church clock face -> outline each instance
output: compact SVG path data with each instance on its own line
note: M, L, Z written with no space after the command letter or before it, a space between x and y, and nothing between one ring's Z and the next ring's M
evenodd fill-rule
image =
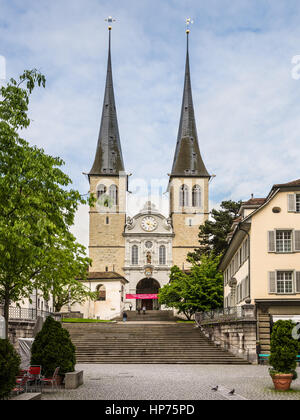
M146 217L142 220L141 225L144 230L148 232L154 231L156 229L157 225L157 221L153 217L149 216L147 217Z

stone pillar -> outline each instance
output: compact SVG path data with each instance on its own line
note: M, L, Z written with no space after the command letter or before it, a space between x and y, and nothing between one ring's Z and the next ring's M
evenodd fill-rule
M245 318L255 318L255 305L247 304L242 306L242 317Z

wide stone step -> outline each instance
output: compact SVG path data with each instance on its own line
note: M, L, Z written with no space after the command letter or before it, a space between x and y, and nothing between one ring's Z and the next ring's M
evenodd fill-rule
M76 349L76 355L77 363L89 363L158 364L249 364L243 359L235 356L230 353L220 349L205 338L194 324L153 324L149 325L143 324L136 324L132 325L128 324L88 324L64 325L69 332Z

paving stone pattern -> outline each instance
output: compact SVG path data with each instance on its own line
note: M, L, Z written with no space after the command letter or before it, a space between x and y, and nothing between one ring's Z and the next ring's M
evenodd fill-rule
M75 390L62 390L53 392L49 391L43 393L42 400L175 400L236 400L240 399L261 400L300 400L300 378L292 383L293 393L283 393L272 391L273 385L268 372L268 366L243 365L239 366L221 365L137 365L105 364L84 364L75 366L77 370L84 370L84 385ZM231 396L227 393L234 388L236 394ZM219 385L219 391L211 390L214 385ZM300 368L297 373L300 374Z

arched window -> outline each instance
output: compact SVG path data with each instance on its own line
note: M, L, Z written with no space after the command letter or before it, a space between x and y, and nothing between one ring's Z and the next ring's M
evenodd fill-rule
M186 185L182 185L180 188L179 197L179 204L181 207L188 206L189 204L189 190L187 186Z
M201 207L201 189L199 185L195 185L193 188L192 193L192 206L195 207Z
M96 289L98 296L97 300L100 301L105 301L106 299L106 289L104 285L100 284L101 285L97 285Z
M166 265L166 248L163 244L161 247L160 245L159 252L159 264L162 265Z
M116 185L111 185L109 189L109 195L113 206L114 205L118 205L118 189Z
M132 265L138 265L138 247L137 245L133 245L132 248Z
M106 193L107 189L105 185L101 184L97 186L97 197L98 199L103 195Z

